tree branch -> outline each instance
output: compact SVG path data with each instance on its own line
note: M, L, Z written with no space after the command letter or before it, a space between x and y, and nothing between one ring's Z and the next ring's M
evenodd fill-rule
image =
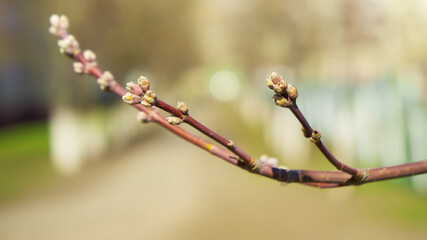
M277 93L273 98L276 105L289 108L302 125L305 138L310 138L324 155L339 171L328 171L296 170L285 168L278 168L266 160L255 159L236 146L232 141L225 138L206 127L189 115L187 107L182 103L175 108L159 99L155 93L151 90L148 79L141 75L138 85L132 82L127 84L127 90L118 84L111 73L98 67L95 54L89 50L82 52L77 41L73 36L68 34L68 19L64 16L53 15L50 19L51 23L50 32L60 38L58 44L62 53L76 61L73 65L76 72L80 74L88 74L95 77L102 90L111 92L122 98L125 102L132 105L139 111L138 120L142 122L153 122L185 140L226 161L249 171L281 182L292 183L300 183L310 186L325 188L331 188L352 185L360 185L366 183L427 173L427 160L413 163L408 163L394 166L370 169L356 169L346 165L337 160L321 141L319 132L312 129L299 109L296 104L297 90L294 86L286 83L283 78L274 73L267 80L267 85ZM176 125L183 121L222 145L225 149L210 143L188 132ZM174 118L165 118L158 113L155 106L172 114Z

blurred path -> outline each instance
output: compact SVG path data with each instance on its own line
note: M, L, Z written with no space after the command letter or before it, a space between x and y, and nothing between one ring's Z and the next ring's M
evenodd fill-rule
M151 143L142 144L125 153L120 159L114 159L87 171L82 176L76 177L74 184L69 184L42 196L22 200L0 207L0 240L39 239L47 240L90 239L274 239L427 239L427 227L405 227L387 220L385 216L378 216L374 209L370 209L351 197L353 193L351 188L326 191L295 185L283 187L278 183L249 174L218 160L175 137L164 136ZM160 141L165 143L166 147L160 145Z

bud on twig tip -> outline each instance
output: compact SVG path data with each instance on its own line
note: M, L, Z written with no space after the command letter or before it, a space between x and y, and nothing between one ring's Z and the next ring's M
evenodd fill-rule
M68 26L69 28L69 23L68 18L64 15L58 16L60 15L54 14L52 14L49 20L51 24L49 31L51 34L59 36L60 35L67 32Z
M286 91L289 97L292 101L295 101L297 99L298 95L298 91L296 87L294 85L288 84L288 88L287 86Z
M282 76L279 76L276 72L272 72L269 76L270 77L266 79L267 85L270 89L274 90L275 93L280 94L284 92L287 87L287 83Z
M147 92L145 91L149 90L150 86L150 82L148 78L142 75L138 78L137 82L138 80L139 87L144 91L142 92Z

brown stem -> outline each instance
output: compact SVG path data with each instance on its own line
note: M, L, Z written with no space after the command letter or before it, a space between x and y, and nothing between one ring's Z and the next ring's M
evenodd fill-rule
M247 163L251 163L253 161L253 157L252 157L234 144L234 143L208 128L189 115L184 115L177 109L157 98L156 106L173 115L182 119L183 121L196 129L228 149L238 156Z
M155 111L140 104L132 105L139 110L144 112L148 115L150 120L160 125L178 136L191 143L232 164L246 169L247 164L242 165L237 156L229 153L224 149L193 135L178 126L170 125L165 118ZM220 139L220 143L231 149L238 153L237 155L243 159L248 164L252 163L253 159L247 154L238 148L234 147L230 148L227 144L229 141L205 127L190 116L185 116L186 122L200 131L208 135L213 139ZM158 99L156 102L157 106L181 118L185 117L182 113L168 104ZM96 78L100 78L104 71L99 66L95 65L89 69L89 74ZM114 93L121 98L126 92L124 88L118 84L115 84L108 90ZM258 174L273 178L273 173L270 166L265 165L260 168ZM89 63L83 56L82 52L80 51L74 55L66 55L85 65Z
M427 173L427 160L422 161L397 165L393 166L369 169L366 169L367 177L363 182L359 182L351 175L347 173L339 171L323 171L301 170L294 170L273 168L273 178L279 180L277 181L292 183L292 182L305 183L325 183L325 186L332 187L332 184L339 184L334 187L353 185L360 185L366 183L398 178L412 176ZM314 184L319 187L322 187L322 184Z
M150 120L158 124L182 138L195 145L209 152L214 155L219 157L235 165L238 165L238 158L221 148L193 135L188 132L177 126L170 125L159 113L150 108L145 107L140 104L135 104L134 107L139 110L144 112L148 115ZM127 92L120 84L115 84L109 91L116 94L117 96L121 97ZM88 73L96 78L100 78L103 74L103 70L97 66L92 66ZM68 56L80 62L83 64L87 64L87 60L83 56L81 52L79 52L73 56Z
M339 161L329 150L320 139L319 141L315 142L315 144L322 153L336 169L351 174L352 176L356 176L358 174L359 170L355 168L353 168ZM301 124L305 131L306 137L311 136L314 131L311 127L306 119L298 107L295 101L294 101L292 105L289 108L291 111Z

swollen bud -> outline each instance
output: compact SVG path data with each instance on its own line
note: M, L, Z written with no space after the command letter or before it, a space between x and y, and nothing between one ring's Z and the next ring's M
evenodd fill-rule
M143 94L143 92L141 88L135 83L131 81L132 82L127 83L126 85L126 89L130 92L136 95L140 95L139 96Z
M101 89L105 91L111 90L110 89L111 87L116 84L116 83L113 76L109 71L105 71L101 77L97 79L98 84L99 84Z
M54 14L49 18L51 25L49 29L49 32L54 35L60 36L62 34L66 33L69 26L69 22L66 16L64 15L58 16L60 15Z
M58 41L58 45L60 48L60 52L63 53L69 54L74 56L76 53L80 51L78 42L73 35L69 35L63 39L61 39Z
M73 68L75 72L79 74L83 74L85 70L85 69L84 65L80 62L74 62L73 64Z
M90 50L86 50L83 52L83 56L87 61L92 62L94 62L96 60L96 56L94 52Z
M147 90L144 95L142 99L141 104L146 107L151 107L155 104L156 100L157 97L155 92L151 90Z
M297 99L298 95L298 91L296 87L294 85L288 84L288 86L286 90L287 93L291 100L294 101Z
M284 93L284 92L286 89L288 84L287 83L282 76L279 76L276 72L272 72L269 76L270 77L266 79L267 85L270 89L274 90L275 93L279 94Z
M148 78L144 76L141 75L138 79L138 84L140 88L141 88L143 92L147 92L145 91L149 90L150 86L150 82Z
M183 122L182 119L179 118L174 116L170 116L172 117L167 117L166 120L167 120L169 124L174 125L178 125L182 123Z
M293 103L281 95L277 94L276 93L273 97L273 100L276 105L279 106L287 108L291 106L292 104Z
M314 132L313 130L310 140L311 142L316 143L320 141L321 137L321 133L319 131L315 130Z
M126 92L126 94L122 96L122 99L125 103L133 105L133 104L137 104L141 102L141 97L139 96L128 92L127 94Z
M184 102L178 102L177 104L177 108L182 114L187 115L188 115L188 108Z

